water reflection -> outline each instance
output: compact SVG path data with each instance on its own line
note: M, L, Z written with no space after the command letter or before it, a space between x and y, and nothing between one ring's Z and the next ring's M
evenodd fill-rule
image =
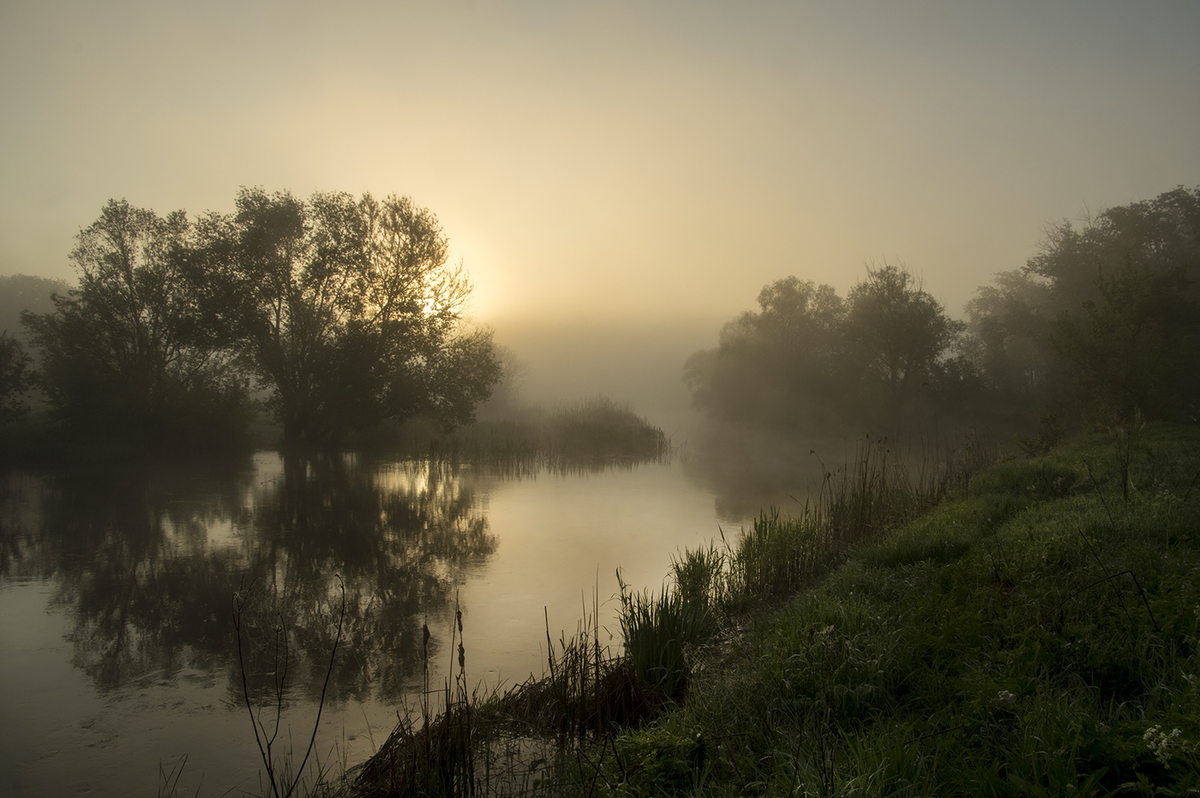
M387 464L342 457L289 462L264 454L233 469L118 469L8 478L0 535L0 579L48 580L55 586L53 602L69 616L72 659L102 693L149 681L173 680L183 672L226 683L231 702L241 701L241 679L231 621L231 598L238 590L245 603L250 652L259 651L277 623L290 630L289 696L302 700L319 696L336 628L337 605L329 602L346 586L345 638L330 685L331 700L396 700L421 677L421 624L448 616L462 569L486 559L497 545L475 500L476 479L461 468L429 462ZM262 677L266 663L250 658L250 677Z
M346 590L346 626L327 695L317 746L327 754L336 747L356 763L373 752L422 681L422 628L427 619L433 634L431 682L438 685L455 653L436 644L448 640L456 599L462 598L469 677L491 686L520 681L543 668L547 617L554 637L573 628L598 594L605 626L620 633L613 617L616 567L639 589L660 587L678 550L704 545L719 531L712 494L686 479L679 458L635 465L626 461L568 464L542 462L523 468L453 466L443 461L386 461L349 457L287 462L270 452L221 468L132 468L0 476L0 635L4 642L0 683L10 687L0 706L0 769L29 785L30 794L147 794L160 764L190 757L180 793L221 794L232 786L251 790L261 765L244 709L232 615L234 593L244 601L244 658L249 689L256 699L274 699L276 629L285 629L290 658L283 715L298 738L311 730L336 630L342 583Z
M854 454L854 442L841 438L818 439L810 437L802 438L712 425L704 428L692 439L683 459L684 471L692 482L713 494L715 512L722 521L734 523L754 518L764 509L775 507L784 513L798 513L819 489L828 464L841 464Z

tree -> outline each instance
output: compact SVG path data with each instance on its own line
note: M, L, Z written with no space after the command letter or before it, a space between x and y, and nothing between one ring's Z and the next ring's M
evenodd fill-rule
M966 325L947 316L941 303L925 292L919 281L907 268L886 264L879 267L867 267L867 276L850 290L847 300L846 334L858 361L863 390L874 408L884 407L888 426L894 431L905 416L916 408L918 397L923 393L926 400L936 400L937 387L946 381L945 361Z
M242 189L233 217L210 216L200 222L203 240L192 265L212 287L204 302L232 333L232 346L263 387L270 391L269 405L283 426L286 447L292 449L337 443L350 432L423 414L433 416L449 428L467 421L501 375L488 330L467 328L462 313L471 289L462 268L447 265L448 243L434 215L395 195L379 202L366 193L358 200L345 193L314 194L306 203L286 193L268 194L261 189Z
M21 398L29 384L29 359L19 341L4 332L0 332L0 434L4 433L25 411Z
M1021 271L998 274L995 286L983 287L968 306L972 329L967 349L991 388L1002 393L998 401L1031 409L1031 413L1056 415L1069 423L1129 414L1138 409L1151 418L1184 418L1193 415L1200 379L1200 253L1200 190L1180 187L1150 200L1112 208L1087 219L1080 228L1066 222L1050 227L1040 248Z
M845 305L832 287L798 279L792 276L765 286L758 296L759 312L747 312L722 327L717 349L699 351L686 361L683 376L692 393L693 404L711 417L748 425L801 430L823 430L842 421L844 397L840 395Z
M45 314L24 313L22 318L40 355L40 382L56 415L73 435L102 435L136 445L157 447L210 445L237 435L239 422L245 420L245 390L220 353L218 329L206 324L199 303L199 291L182 264L191 228L182 210L161 218L151 210L137 209L124 200L110 200L94 223L79 233L71 257L78 275L79 289L53 296L54 312Z
M950 358L964 324L946 317L941 304L923 290L909 271L888 265L867 269L867 277L853 288L843 301L832 287L790 277L765 286L758 298L761 312L747 312L724 326L716 349L697 352L685 363L685 376L695 406L717 419L748 425L818 434L860 432L873 426L892 433L911 426L920 410L943 410L976 389L973 366L967 360Z
M1062 313L1055 322L1051 342L1069 365L1076 384L1090 400L1094 413L1112 413L1127 420L1139 412L1147 417L1180 419L1195 415L1200 380L1196 376L1200 363L1200 303L1187 295L1187 281L1180 268L1156 272L1130 265L1111 275L1100 274L1095 283L1102 299L1083 301L1081 313Z

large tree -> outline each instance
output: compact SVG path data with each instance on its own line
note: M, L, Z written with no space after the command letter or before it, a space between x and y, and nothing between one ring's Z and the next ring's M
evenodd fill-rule
M1195 415L1200 383L1200 259L1200 189L1176 189L1149 200L1111 208L1086 220L1080 227L1067 222L1050 227L1042 246L1021 271L999 274L994 285L982 288L967 308L972 323L968 349L992 389L1006 402L1030 408L1033 413L1060 415L1066 421L1102 420L1139 411L1152 418L1187 418Z
M448 242L433 214L396 195L379 202L367 193L358 199L344 193L316 193L306 202L286 193L269 194L261 189L242 189L232 217L208 216L200 224L203 245L196 250L193 267L206 275L211 288L205 304L223 321L243 362L270 393L269 405L282 425L288 449L336 443L349 433L387 421L427 414L449 427L468 421L501 375L489 331L468 327L462 314L471 289L463 270L447 263Z
M847 300L846 334L859 367L862 395L871 404L871 415L893 429L899 428L901 419L918 410L938 409L948 388L947 360L966 325L945 314L944 306L923 289L921 282L906 268L886 263L877 267L868 266L866 277L850 289Z
M684 378L691 391L694 405L713 418L745 425L818 434L860 433L868 428L890 433L912 428L934 411L945 410L971 381L970 365L951 357L962 328L906 269L888 264L868 268L866 277L851 289L845 301L829 286L789 277L765 286L758 298L761 311L744 313L722 328L718 348L697 352L686 361Z
M684 378L692 393L693 404L713 418L753 426L803 430L824 429L841 422L844 402L838 391L842 382L844 302L831 287L791 276L763 287L757 299L761 311L744 313L721 328L717 348L694 353L684 364Z
M191 228L182 210L163 217L122 200L109 200L97 220L79 233L71 257L78 275L78 288L53 297L54 313L26 313L22 316L40 360L39 380L55 413L72 435L99 436L128 444L158 447L210 445L237 435L238 420L245 418L244 388L221 355L218 329L207 323L201 310L199 289L183 264Z

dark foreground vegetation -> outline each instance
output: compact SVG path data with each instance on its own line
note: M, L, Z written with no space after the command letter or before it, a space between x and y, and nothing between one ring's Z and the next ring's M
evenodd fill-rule
M1032 458L1010 457L971 476L971 462L935 472L919 483L901 476L882 443L864 447L858 465L829 475L819 500L797 519L768 513L729 546L684 553L676 563L673 584L661 595L624 594L622 653L607 652L593 620L584 620L577 635L553 647L547 676L492 698L470 695L463 661L441 696L449 708L419 712L399 727L374 759L350 773L341 790L360 795L576 794L585 795L1182 795L1200 789L1200 442L1195 426L1136 424L1096 433Z

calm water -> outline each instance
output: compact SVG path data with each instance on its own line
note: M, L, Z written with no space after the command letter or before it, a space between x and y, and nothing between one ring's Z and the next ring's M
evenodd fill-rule
M721 465L686 457L631 466L517 473L415 462L370 462L353 458L289 467L274 453L260 453L238 468L220 471L187 468L5 476L0 484L0 795L154 795L171 773L181 794L219 795L260 789L260 760L243 697L242 673L256 705L277 695L277 659L286 643L288 666L277 752L306 748L345 596L343 631L314 751L326 763L355 764L370 755L394 727L397 712L419 695L423 679L422 625L429 623L431 683L441 684L452 657L449 637L456 605L462 609L468 678L489 687L516 683L544 670L547 620L555 641L599 601L599 615L620 646L615 616L616 568L634 588L660 588L674 554L742 528L772 496L754 493L725 474ZM233 619L235 605L241 609L241 666Z

